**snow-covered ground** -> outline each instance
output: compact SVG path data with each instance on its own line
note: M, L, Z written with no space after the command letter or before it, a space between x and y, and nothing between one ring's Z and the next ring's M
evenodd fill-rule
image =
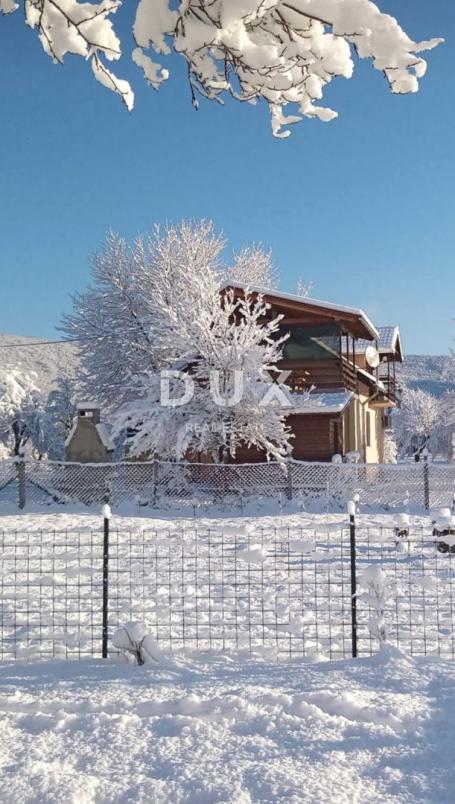
M209 660L189 656L165 667L118 665L96 661L0 665L0 800L10 804L49 803L129 802L201 804L267 802L274 803L393 804L452 804L455 784L455 663L432 659L410 660L403 656L317 664L278 664L238 655L230 658L213 657Z
M140 508L135 504L112 510L111 525L112 529L150 529L167 530L181 526L193 528L197 524L198 529L205 530L223 525L240 527L252 523L256 529L267 529L285 527L312 528L321 524L348 523L347 514L341 507L339 513L321 513L320 509L314 512L301 509L297 503L281 511L277 511L277 503L273 500L261 500L254 505L247 515L242 515L239 510L233 512L221 507L204 508L196 511L196 515L186 514L181 511L177 514L169 509L154 509ZM17 507L4 508L0 509L0 530L18 531L38 531L98 529L102 526L101 506L88 507L83 505L68 506L54 505L44 506L40 505L19 512ZM397 520L397 514L390 514L382 512L360 514L359 524L370 526L394 527ZM429 524L428 516L412 516L413 525Z
M272 661L269 653L240 651L168 654L161 664L138 667L111 660L16 662L0 664L0 801L9 804L79 804L125 802L206 804L263 802L352 804L356 802L444 804L455 800L455 662L436 658L409 658L389 648L387 655L344 661L310 662L307 658L284 662ZM328 535L347 524L346 514L319 515L302 512L273 514L259 508L255 518L235 517L218 512L195 519L180 519L168 513L134 516L135 510L112 516L111 529L140 534L151 532L180 551L182 542L194 543L195 533L222 533L227 540L248 535L252 542L276 532L294 540L302 528L322 533L318 551ZM65 533L70 547L76 535L102 529L100 512L80 509L72 512L51 508L0 517L0 533L42 544L55 531ZM54 615L57 592L78 579L70 567L87 559L70 551L64 558L68 576L40 583L40 606L52 599ZM433 621L426 596L426 612L436 644L451 643L452 623L441 619L441 597ZM392 560L393 568L402 563L418 585L422 570L420 559L398 549ZM395 516L361 514L358 524L377 533L396 524ZM418 628L422 602L413 588L413 629ZM412 527L431 532L430 520L413 518ZM439 555L442 576L451 578L449 558ZM29 612L35 599L25 595ZM336 629L336 610L328 611ZM395 550L395 544L385 544L386 551ZM206 564L199 567L203 583ZM292 618L292 608L280 615ZM5 590L8 595L8 566Z

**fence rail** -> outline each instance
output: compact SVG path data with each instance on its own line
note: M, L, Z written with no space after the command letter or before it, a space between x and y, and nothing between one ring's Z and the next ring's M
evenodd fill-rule
M142 621L163 650L232 650L267 651L278 658L367 656L378 650L368 625L373 613L361 590L364 568L381 567L391 595L384 608L389 641L414 655L434 654L455 657L455 636L453 628L455 555L447 544L437 540L431 525L398 529L377 525L368 527L344 518L335 524L322 522L313 528L284 528L253 529L234 525L205 529L125 531L105 528L98 531L30 532L0 532L0 658L77 658L106 655L112 648L113 631L131 621Z
M455 465L445 465L427 462L390 465L342 464L290 462L282 466L276 463L229 465L210 465L163 462L94 464L57 463L42 461L2 461L0 465L0 511L3 504L23 507L54 502L63 504L80 503L87 505L100 504L106 500L117 506L126 503L154 507L170 505L188 507L219 505L242 507L252 500L269 499L293 499L328 510L340 510L355 494L359 494L365 506L401 510L409 504L414 510L451 505L455 489Z

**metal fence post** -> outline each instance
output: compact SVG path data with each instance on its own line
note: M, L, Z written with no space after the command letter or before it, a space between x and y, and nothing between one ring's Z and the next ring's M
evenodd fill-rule
M105 504L102 510L104 525L103 552L103 583L102 626L102 658L108 658L108 607L109 585L109 525L111 512L109 505Z
M293 467L291 462L287 462L287 487L286 492L288 501L293 499L293 486L292 479Z
M18 503L20 509L24 509L26 504L26 470L25 463L23 459L19 459L16 464L17 468L18 484Z
M424 487L424 504L427 511L430 509L430 470L429 455L428 450L425 449L422 454L423 454L423 465Z
M351 629L352 651L352 657L356 659L358 655L357 640L357 591L356 568L356 505L354 501L348 502L348 511L350 523L350 570L351 592Z
M156 507L158 500L158 473L159 469L158 464L158 460L154 459L152 470L153 476L153 492L152 507Z

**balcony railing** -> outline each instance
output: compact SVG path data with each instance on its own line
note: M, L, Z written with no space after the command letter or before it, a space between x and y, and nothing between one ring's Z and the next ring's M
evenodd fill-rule
M310 361L305 362L285 360L280 362L280 369L292 371L287 383L296 391L303 391L314 385L317 391L325 391L343 388L347 390L355 391L357 387L357 376L355 366L345 358L332 359L334 360Z
M382 382L386 389L386 397L396 404L399 404L400 398L400 387L398 382L396 378L391 374L386 373L382 374L380 372L379 376L379 380Z

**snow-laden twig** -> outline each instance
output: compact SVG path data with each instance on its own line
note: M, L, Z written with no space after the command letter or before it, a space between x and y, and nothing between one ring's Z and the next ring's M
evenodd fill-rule
M198 109L198 96L221 102L226 95L242 102L265 101L269 107L273 134L281 138L289 136L289 126L305 117L328 121L337 117L336 111L318 104L326 87L335 77L351 78L354 69L353 52L360 58L370 59L374 67L385 75L392 92L398 94L415 93L426 70L426 63L419 53L437 47L441 39L418 42L411 39L392 16L383 12L370 0L209 0L136 0L133 61L141 69L148 84L157 90L169 77L169 69L148 56L151 49L161 59L175 52L186 61L191 102ZM130 84L107 68L105 62L120 59L122 44L112 21L123 0L101 0L91 3L69 0L0 0L0 12L8 14L23 6L26 24L36 30L44 49L55 62L62 62L67 53L76 54L90 61L95 79L120 96L129 110L134 106L134 94Z

